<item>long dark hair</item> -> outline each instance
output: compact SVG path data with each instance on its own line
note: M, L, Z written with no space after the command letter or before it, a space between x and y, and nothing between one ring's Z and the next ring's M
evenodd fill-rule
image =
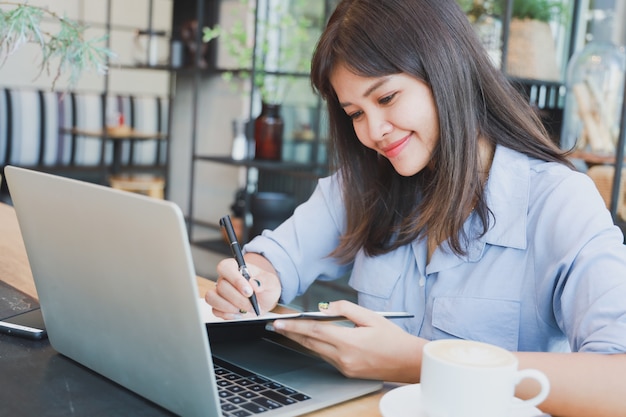
M464 14L454 0L342 0L334 11L317 45L312 62L311 80L313 86L327 102L329 113L331 144L335 152L335 164L343 178L343 196L347 213L347 229L333 255L348 263L361 247L371 256L385 253L426 235L436 243L447 240L452 250L459 255L465 254L467 237L461 228L472 206L482 222L484 234L488 229L491 216L485 201L478 149L478 137L484 138L494 146L499 144L539 159L569 164L565 156L549 138L541 122L530 106L491 62ZM351 121L341 107L329 80L332 71L340 63L359 75L373 78L402 72L411 75L430 85L436 105L439 121L439 140L433 154L434 168L423 170L412 177L404 177L396 173L389 161L362 145L357 138Z

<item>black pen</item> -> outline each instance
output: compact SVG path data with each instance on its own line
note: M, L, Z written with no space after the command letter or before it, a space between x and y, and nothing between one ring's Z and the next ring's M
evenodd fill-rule
M240 246L237 239L230 217L227 215L220 219L220 225L225 229L232 253L239 267L240 272L246 280L250 281L250 276L247 269ZM249 298L257 316L259 316L260 312L255 293L253 292Z

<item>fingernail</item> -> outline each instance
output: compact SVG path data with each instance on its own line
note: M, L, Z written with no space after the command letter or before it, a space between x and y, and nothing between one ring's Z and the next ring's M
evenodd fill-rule
M273 322L273 326L275 330L285 329L284 328L284 322L280 320L277 320Z
M252 296L253 292L253 289L249 286L248 286L244 288L244 292L243 290L245 296L248 297Z
M271 323L267 323L265 327L265 330L273 332L275 332L275 328L274 327Z
M318 309L321 310L328 310L330 302L319 302L318 305Z

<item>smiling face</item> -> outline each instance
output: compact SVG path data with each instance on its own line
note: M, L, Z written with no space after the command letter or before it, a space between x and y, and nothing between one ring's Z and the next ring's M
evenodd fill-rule
M431 163L432 155L439 138L439 127L436 107L431 90L427 84L409 75L402 73L379 77L362 77L349 70L346 66L339 64L332 73L330 80L341 106L352 121L356 135L362 144L390 160L397 173L403 176L411 176L419 172Z

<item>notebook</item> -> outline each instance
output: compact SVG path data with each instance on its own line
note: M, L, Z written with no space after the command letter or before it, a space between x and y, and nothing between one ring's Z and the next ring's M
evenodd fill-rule
M264 416L293 416L328 406L378 390L382 382L346 378L328 364L313 356L282 345L273 333L259 327L253 332L236 328L215 333L206 326L201 317L197 284L184 218L178 206L171 202L12 166L7 166L5 173L25 244L51 346L58 352L177 414L186 416L253 415L259 411Z

